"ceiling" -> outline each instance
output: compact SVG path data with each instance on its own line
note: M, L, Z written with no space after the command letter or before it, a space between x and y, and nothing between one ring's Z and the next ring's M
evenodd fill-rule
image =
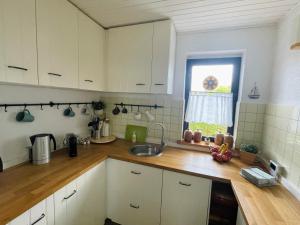
M132 24L169 18L174 22L177 32L196 31L200 31L231 28L256 26L275 23L277 22L300 2L300 0L70 0L87 14L98 22L103 26L107 28L116 26Z

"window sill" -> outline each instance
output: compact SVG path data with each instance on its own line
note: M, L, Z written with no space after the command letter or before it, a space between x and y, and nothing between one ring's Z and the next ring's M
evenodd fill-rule
M189 142L187 142L183 140L179 140L178 139L177 144L182 145L192 146L196 147L200 147L209 149L210 146L219 146L217 145L212 142L211 141L208 145L206 142L202 141L198 143L193 142L195 141Z

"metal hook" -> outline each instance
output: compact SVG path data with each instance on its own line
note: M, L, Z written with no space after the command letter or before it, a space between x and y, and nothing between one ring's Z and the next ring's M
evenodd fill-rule
M77 108L79 108L79 104L77 104Z
M7 111L7 105L5 103L4 110L6 113Z
M57 102L57 109L59 109L59 104Z
M40 110L43 110L43 104L40 105Z
M26 110L27 106L27 104L24 104L24 112Z

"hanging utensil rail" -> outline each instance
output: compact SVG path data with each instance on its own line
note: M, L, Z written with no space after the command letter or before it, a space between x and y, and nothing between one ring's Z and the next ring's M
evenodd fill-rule
M163 108L163 106L160 106L156 104L154 105L149 105L133 104L127 104L122 102L120 103L115 103L115 106L119 106L124 107L128 106L129 107L137 107L152 108L156 109L159 108Z
M91 105L95 103L94 101L90 102L55 102L51 101L48 103L20 103L4 104L0 104L0 108L4 108L5 112L7 112L7 108L10 107L19 107L23 106L25 108L29 106L40 106L41 108L41 110L43 110L43 106L48 106L52 107L56 106L58 107L62 105L69 105L67 106L75 105L79 106L80 105Z

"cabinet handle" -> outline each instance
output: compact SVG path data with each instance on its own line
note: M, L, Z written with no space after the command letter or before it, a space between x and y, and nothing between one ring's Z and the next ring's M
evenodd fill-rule
M141 174L141 172L135 171L131 171L132 174L139 175Z
M154 85L158 86L162 86L166 84L160 83L155 83Z
M48 75L57 76L58 77L62 77L62 75L61 74L53 73L48 73Z
M83 81L93 83L93 80L87 80L89 79Z
M26 68L15 66L8 66L8 68L16 69L20 70L27 71L29 70Z
M147 84L143 83L138 83L135 85L140 86L145 86Z
M186 183L179 181L179 184L185 186L191 186L191 184L187 183Z
M45 216L44 212L37 220L32 223L31 224L31 225L35 225L36 224L40 221L45 217Z
M130 203L130 207L135 209L139 209L140 208L139 205L135 205Z
M74 189L73 193L66 197L64 197L64 200L66 200L70 198L75 194L78 192L75 190Z

